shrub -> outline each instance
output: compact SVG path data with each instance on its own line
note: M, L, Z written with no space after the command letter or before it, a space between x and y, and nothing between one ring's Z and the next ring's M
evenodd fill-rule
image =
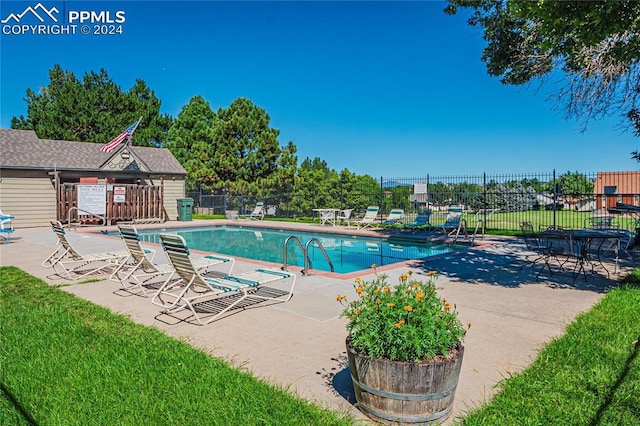
M338 295L337 300L345 307L342 315L349 320L347 328L350 332L350 345L358 352L371 358L381 358L399 361L420 361L447 355L461 343L471 323L463 326L458 318L457 308L444 298L438 297L436 289L437 272L429 271L427 281L421 281L413 278L412 270L400 276L398 285L392 286L387 283L387 275L379 274L369 283L356 278L354 286L358 297L352 301L348 301L346 296Z

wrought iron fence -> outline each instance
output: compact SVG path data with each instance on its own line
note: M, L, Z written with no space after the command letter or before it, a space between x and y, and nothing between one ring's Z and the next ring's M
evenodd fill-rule
M191 192L187 195L193 198L198 213L224 214L228 211L236 211L240 214L251 212L257 201L265 202L267 216L287 218L304 218L313 217L313 208L355 209L353 213L363 215L369 205L380 206L380 217L385 217L391 209L400 208L405 211L407 221L411 221L421 210L431 210L435 221L452 206L462 207L466 221L471 227L481 221L488 230L518 230L522 222L527 221L540 228L549 226L572 228L583 228L590 217L609 216L608 209L619 203L640 206L640 171L587 173L571 172L560 174L553 171L545 173L527 173L511 175L489 174L462 176L432 176L392 178L380 177L378 190L373 193L347 191L337 187L333 194L322 194L304 195L293 192L261 196L220 193ZM620 215L612 220L614 225L630 229L639 226L636 217Z

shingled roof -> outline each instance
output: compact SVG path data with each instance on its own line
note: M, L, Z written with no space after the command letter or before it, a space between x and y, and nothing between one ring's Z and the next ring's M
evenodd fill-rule
M39 139L34 131L26 130L0 129L0 168L21 169L41 169L50 170L55 166L59 170L75 170L100 171L105 163L112 157L119 154L117 150L110 153L101 152L102 144L70 141ZM161 148L131 146L128 150L154 174L186 174L185 170L168 149Z

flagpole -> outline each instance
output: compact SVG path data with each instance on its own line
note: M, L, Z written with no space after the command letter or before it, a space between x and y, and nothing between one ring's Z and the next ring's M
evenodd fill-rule
M131 130L131 134L128 139L127 137L126 145L129 146L134 133L135 133L136 130L143 117L142 115L136 123L132 131Z

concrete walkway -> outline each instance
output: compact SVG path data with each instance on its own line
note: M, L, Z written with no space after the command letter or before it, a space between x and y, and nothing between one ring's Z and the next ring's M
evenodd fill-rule
M163 330L166 334L185 341L258 377L279 385L308 400L335 410L348 412L368 423L353 405L354 399L345 353L346 321L340 317L342 307L336 300L337 294L353 294L353 276L346 280L314 271L308 276L299 275L293 299L286 303L256 306L204 326L199 326L157 316L159 310L147 299L123 292L119 284L107 280L88 283L73 283L61 289L128 317L136 322ZM489 401L496 391L496 383L527 366L535 357L538 350L553 338L563 334L566 326L600 299L621 272L609 279L601 274L590 276L586 282L580 277L573 283L572 275L565 273L546 279L536 280L537 268L525 267L526 255L522 241L505 238L491 240L478 247L411 265L415 274L423 275L431 269L439 272L438 284L441 295L456 304L462 321L473 325L465 341L465 354L452 415L447 422L471 409ZM53 285L69 282L50 275L52 270L41 267L41 263L54 249L57 241L50 228L17 229L9 244L0 244L0 265L15 265ZM121 240L101 235L93 230L85 229L69 233L70 238L80 251L88 253L122 248ZM409 264L384 269L391 283L408 270ZM237 261L234 272L255 269L256 262ZM251 225L274 226L279 224L252 221ZM178 222L162 224L163 228L186 225ZM366 280L373 277L370 270L360 277ZM157 262L162 260L162 251L158 247ZM374 236L377 231L359 231ZM630 266L622 267L622 273L629 271Z

